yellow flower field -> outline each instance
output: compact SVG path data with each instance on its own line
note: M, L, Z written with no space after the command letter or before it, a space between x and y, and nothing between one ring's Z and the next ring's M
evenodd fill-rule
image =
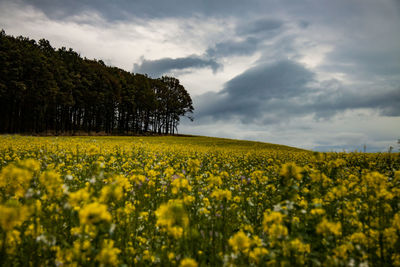
M261 143L202 137L38 137L0 136L0 265L79 266L83 265L126 266L294 266L299 265L322 266L400 266L400 153L316 153L288 147Z

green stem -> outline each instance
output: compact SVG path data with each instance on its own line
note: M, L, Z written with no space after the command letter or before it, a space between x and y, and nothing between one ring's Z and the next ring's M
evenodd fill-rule
M7 261L6 244L7 237L7 233L6 230L3 234L2 242L2 246L0 256L1 254L0 262L0 266L4 266L4 265Z

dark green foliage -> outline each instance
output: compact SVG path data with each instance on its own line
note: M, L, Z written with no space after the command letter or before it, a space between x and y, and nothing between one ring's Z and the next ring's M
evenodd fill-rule
M189 94L176 78L170 77L163 77L159 79L151 79L146 75L130 73L118 68L106 66L103 61L91 60L82 57L71 49L62 48L55 50L46 39L42 39L37 43L29 38L8 36L2 29L0 36L0 133L50 133L57 134L66 133L72 134L82 132L99 132L123 134L152 132L157 133L175 133L181 117L193 112L192 100Z

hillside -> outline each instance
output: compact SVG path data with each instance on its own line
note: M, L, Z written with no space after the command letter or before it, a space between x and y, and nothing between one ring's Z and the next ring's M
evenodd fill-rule
M156 145L161 147L176 146L186 149L213 150L219 150L223 149L241 152L272 151L305 152L307 150L281 145L261 142L212 137L183 135L171 136L71 136L53 137L55 136L45 137L22 136L14 135L4 135L0 137L0 143L6 146L10 146L13 144L21 144L23 143L40 146L44 144L61 145L66 144L70 142L74 143L93 144L105 148L114 146L118 146L122 148L128 148L133 145L142 144L152 146Z

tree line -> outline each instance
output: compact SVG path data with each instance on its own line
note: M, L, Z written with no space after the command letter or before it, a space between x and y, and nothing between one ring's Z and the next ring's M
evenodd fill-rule
M0 36L0 133L48 133L59 134L63 133L72 134L83 132L104 132L108 134L140 134L147 133L168 134L177 132L177 127L182 116L186 116L192 119L190 115L194 110L191 97L176 77L165 77L154 79L142 74L136 74L128 72L116 67L106 66L102 60L92 60L82 57L72 49L61 48L56 49L51 46L48 40L43 39L37 41L21 36L17 37L9 36L2 29Z

